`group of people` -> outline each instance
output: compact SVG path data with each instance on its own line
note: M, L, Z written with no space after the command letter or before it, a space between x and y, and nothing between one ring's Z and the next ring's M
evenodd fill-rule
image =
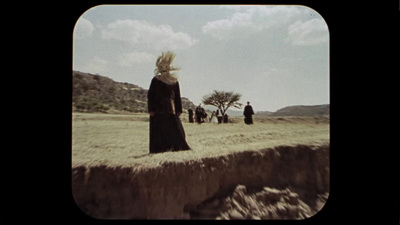
M196 113L193 113L193 110L190 108L188 109L189 123L194 123L195 120L198 124L207 123L214 123L219 124L224 123L228 123L228 116L227 114L223 115L223 114L219 109L215 111L212 112L211 117L208 117L208 115L204 108L203 108L200 103L196 108L194 112Z
M175 54L171 52L163 52L157 59L156 64L155 75L152 80L148 92L148 110L150 117L150 148L149 153L157 153L169 151L191 150L185 138L185 132L180 119L182 112L182 107L179 83L176 75L172 72L180 69L171 65L175 57ZM228 116L223 114L219 109L211 114L210 122L221 124L223 121L228 123ZM196 122L200 124L204 122L207 117L207 114L200 104L195 111ZM248 102L244 110L244 122L247 124L253 124L252 116L254 113L252 108ZM189 122L194 122L193 117L193 110L189 109Z

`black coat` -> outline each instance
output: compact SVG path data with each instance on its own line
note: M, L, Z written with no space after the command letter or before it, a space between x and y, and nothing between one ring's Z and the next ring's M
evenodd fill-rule
M200 123L204 122L205 111L204 108L200 107L202 106L197 106L199 107L196 107L195 112L196 122L200 124Z
M192 123L194 122L193 117L193 111L190 107L188 110L189 118L189 122Z
M182 112L181 96L180 93L179 83L169 85L161 81L154 77L152 80L148 93L148 111L156 114L150 117L150 153L154 153L163 152L171 150L189 150L190 148L185 139L185 133L180 119L177 114Z
M246 124L253 124L253 121L252 116L254 113L252 106L248 105L246 105L244 109L244 113L242 114L246 117L245 118L244 120Z

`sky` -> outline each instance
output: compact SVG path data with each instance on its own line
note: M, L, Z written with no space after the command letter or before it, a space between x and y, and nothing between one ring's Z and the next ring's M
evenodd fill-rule
M156 59L164 51L174 51L176 55L173 65L181 68L177 73L179 79L182 97L188 97L195 105L199 104L204 96L211 93L215 90L236 92L242 95L240 103L245 104L248 100L255 111L274 111L291 105L310 105L329 104L329 31L324 19L318 12L306 6L295 5L120 5L101 5L89 9L80 16L73 31L73 70L105 76L119 82L127 82L148 89L154 73Z

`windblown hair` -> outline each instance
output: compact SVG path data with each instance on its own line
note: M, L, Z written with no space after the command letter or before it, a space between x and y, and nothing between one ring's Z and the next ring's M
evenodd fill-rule
M156 78L167 84L171 85L176 83L178 80L176 74L170 72L172 71L176 71L180 69L171 65L175 57L175 53L168 51L166 52L162 52L162 55L157 58L156 65L155 74Z

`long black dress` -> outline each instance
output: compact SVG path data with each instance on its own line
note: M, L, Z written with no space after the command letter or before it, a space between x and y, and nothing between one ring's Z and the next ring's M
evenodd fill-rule
M248 105L246 107L245 105L244 112L245 113L243 113L245 117L244 120L245 124L253 124L253 121L252 116L254 113L252 106Z
M189 121L190 123L194 123L193 115L193 111L190 107L188 110L189 117Z
M155 112L155 116L150 116L150 153L156 153L168 151L186 150L190 149L185 139L185 133L180 119L176 113L182 113L182 108L179 84L178 82L172 85L166 84L155 77L152 79L148 94L148 111L151 112L151 111Z

